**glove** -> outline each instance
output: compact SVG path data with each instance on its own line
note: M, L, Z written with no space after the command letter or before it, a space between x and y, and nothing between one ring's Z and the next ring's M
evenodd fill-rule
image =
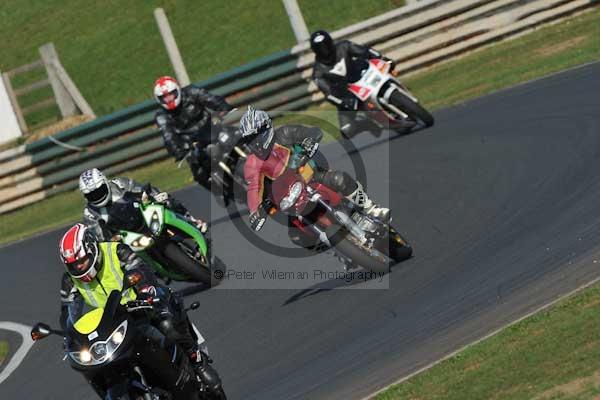
M190 214L188 213L187 212L186 216L200 231L202 234L206 233L208 229L208 225L206 222L199 218L197 219Z
M301 146L304 150L309 158L312 158L317 151L320 143L316 142L313 138L306 138L302 141Z
M155 202L158 203L165 204L169 200L169 196L167 192L161 192L157 194L152 196Z
M383 57L384 61L389 62L390 64L390 71L389 69L391 75L395 76L398 74L394 72L396 65L395 61L389 58L385 57Z
M249 220L251 228L256 232L260 231L262 228L265 222L267 217L267 213L264 207L260 206L256 212L251 214Z

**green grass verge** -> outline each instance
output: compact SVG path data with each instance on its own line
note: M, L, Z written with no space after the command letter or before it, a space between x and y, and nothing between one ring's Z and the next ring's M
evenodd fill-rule
M0 366L1 366L5 358L7 357L9 348L8 343L5 341L0 341Z
M577 399L593 399L600 395L600 340L598 336L600 325L600 286L596 285L518 323L490 338L472 346L426 371L376 396L375 400L439 399L448 400L509 399L513 400L528 399L542 400Z
M550 73L591 61L600 60L600 10L595 10L557 24L545 27L516 39L498 44L412 76L406 82L427 106L433 109L453 104ZM75 192L62 194L11 213L0 216L0 243L4 243L80 218L82 202ZM130 177L148 181L165 190L171 190L193 182L186 168L176 169L172 161L166 161L127 173ZM337 124L333 108L328 105L310 107L309 112L322 116L333 125ZM298 122L297 117L290 117L287 122Z
M579 16L540 29L516 39L492 46L455 61L441 65L431 70L413 76L407 81L428 106L435 108L456 103L525 81L588 62L600 60L600 9L597 8Z
M277 51L288 49L296 43L282 2L278 0L138 0L134 1L104 0L99 2L76 0L2 0L0 4L0 40L2 47L0 70L5 71L38 59L38 46L48 42L53 42L65 67L98 116L149 99L152 95L152 84L158 76L173 73L153 15L154 8L161 7L165 9L191 79L199 81ZM380 14L398 6L403 1L393 0L303 0L300 5L306 14L307 24L311 27L337 28ZM30 76L20 77L17 87L39 78L39 72L32 72ZM26 104L44 97L40 91L27 96ZM43 117L28 116L28 121L36 122Z
M81 219L84 202L79 190L62 193L31 205L11 213L0 215L0 243L5 243L27 237L37 232L43 231ZM179 170L173 160L165 160L145 167L130 171L125 175L140 182L151 182L163 190L171 191L193 183L193 179L185 162Z

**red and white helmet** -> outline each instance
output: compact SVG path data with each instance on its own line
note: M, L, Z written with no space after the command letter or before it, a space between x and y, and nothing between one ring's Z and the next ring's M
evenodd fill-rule
M171 111L178 107L181 102L181 89L176 79L169 76L162 76L155 82L154 91L154 95L157 102L166 110Z
M65 265L67 271L71 277L78 279L84 282L89 282L93 280L97 274L101 260L100 254L96 240L88 230L85 225L78 223L69 229L63 236L60 242L59 248L61 260Z

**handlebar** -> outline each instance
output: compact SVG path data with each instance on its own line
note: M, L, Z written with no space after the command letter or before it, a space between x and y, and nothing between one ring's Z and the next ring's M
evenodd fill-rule
M160 302L160 298L147 298L149 299L141 300L136 300L128 301L125 305L126 308L128 312L131 312L143 309L152 309L154 308L154 304Z

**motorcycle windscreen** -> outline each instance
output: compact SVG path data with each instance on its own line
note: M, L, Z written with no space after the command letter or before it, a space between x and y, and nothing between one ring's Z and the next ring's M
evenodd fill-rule
M124 230L134 232L139 232L145 227L145 221L141 212L139 203L128 199L121 199L112 204L110 211L107 225L115 230Z
M352 61L348 69L347 76L346 78L347 82L357 82L369 68L369 61L362 59L356 59Z

